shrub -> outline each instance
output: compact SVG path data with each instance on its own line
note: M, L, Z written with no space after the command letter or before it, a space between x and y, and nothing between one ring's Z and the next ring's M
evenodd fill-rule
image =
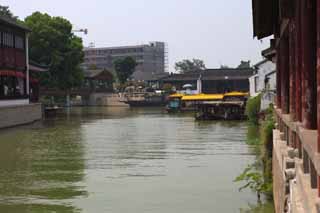
M258 96L250 98L247 102L246 107L246 114L248 117L249 121L255 124L258 124L259 119L259 115L261 103L261 94L258 95Z

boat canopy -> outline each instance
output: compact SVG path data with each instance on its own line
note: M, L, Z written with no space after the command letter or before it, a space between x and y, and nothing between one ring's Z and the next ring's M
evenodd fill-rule
M169 98L181 98L185 95L183 94L176 93L171 95L170 94Z
M181 100L184 101L202 101L209 100L207 101L212 100L222 100L224 96L222 95L224 94L198 94L196 95L187 95L183 96Z
M249 94L250 93L242 92L231 92L229 93L225 93L224 95L225 97L234 96L248 96Z

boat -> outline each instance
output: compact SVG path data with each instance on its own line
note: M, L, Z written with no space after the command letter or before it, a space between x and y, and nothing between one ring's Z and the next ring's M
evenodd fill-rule
M227 93L223 94L223 96L222 100L197 102L197 111L195 117L198 120L242 120L246 119L245 111L246 103L248 97L248 93L238 92L229 92L231 93Z
M179 112L196 111L196 107L197 103L204 101L209 101L222 100L224 95L220 94L190 94L184 95L186 94L181 94L177 93L177 94L170 95L168 98L168 103L166 107L167 112Z
M44 106L44 109L45 117L54 117L58 114L57 113L63 110L63 108L56 105L51 105L53 106Z
M123 102L127 104L131 107L158 107L165 106L166 104L165 96L162 94L160 94L152 92L132 92L134 93L129 93L125 95L125 99Z
M168 98L168 102L166 106L166 110L168 113L172 113L179 112L181 109L181 99L183 96L183 94L176 93L176 94L169 95Z

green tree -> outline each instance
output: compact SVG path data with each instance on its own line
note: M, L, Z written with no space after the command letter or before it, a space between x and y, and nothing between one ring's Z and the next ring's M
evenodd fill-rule
M10 10L8 6L4 6L0 5L0 17L3 17L16 21L19 19L17 18L19 17L15 16L14 15Z
M206 67L203 60L197 59L188 60L190 59L186 59L179 62L175 63L175 68L177 72L182 73L186 73L194 71L205 70L206 68Z
M236 68L241 68L239 69L244 68L250 68L250 60L246 61L241 60L240 65Z
M220 69L230 69L231 67L227 65L222 64L221 66L220 64Z
M83 73L79 65L83 62L84 55L83 50L82 39L76 36L72 32L72 24L67 20L61 17L51 17L50 15L36 12L26 18L25 23L32 31L29 37L30 55L30 59L40 64L50 65L49 72L41 76L41 83L43 86L63 89L68 90L74 87L81 85L83 78Z
M118 79L121 84L124 84L133 73L137 64L135 60L131 57L124 57L126 58L118 59L115 62L114 60L114 65L115 69Z

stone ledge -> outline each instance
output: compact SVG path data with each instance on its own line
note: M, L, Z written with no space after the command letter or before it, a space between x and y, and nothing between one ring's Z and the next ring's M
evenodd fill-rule
M275 109L277 115L281 118L284 123L290 128L290 130L296 133L300 139L302 146L306 151L308 153L309 157L313 163L318 174L320 174L320 155L317 150L317 146L318 140L317 142L318 135L317 130L309 130L304 128L301 122L294 122L289 114L282 114L280 109Z
M9 106L1 107L0 110L0 128L6 128L30 123L42 119L42 109L41 104L28 104L26 105Z
M310 183L310 174L304 174L302 170L302 160L298 159L296 159L296 189L301 198L301 203L296 205L298 205L302 206L305 211L305 212L316 213L317 211L317 205L318 201L317 194L317 189L312 189Z

